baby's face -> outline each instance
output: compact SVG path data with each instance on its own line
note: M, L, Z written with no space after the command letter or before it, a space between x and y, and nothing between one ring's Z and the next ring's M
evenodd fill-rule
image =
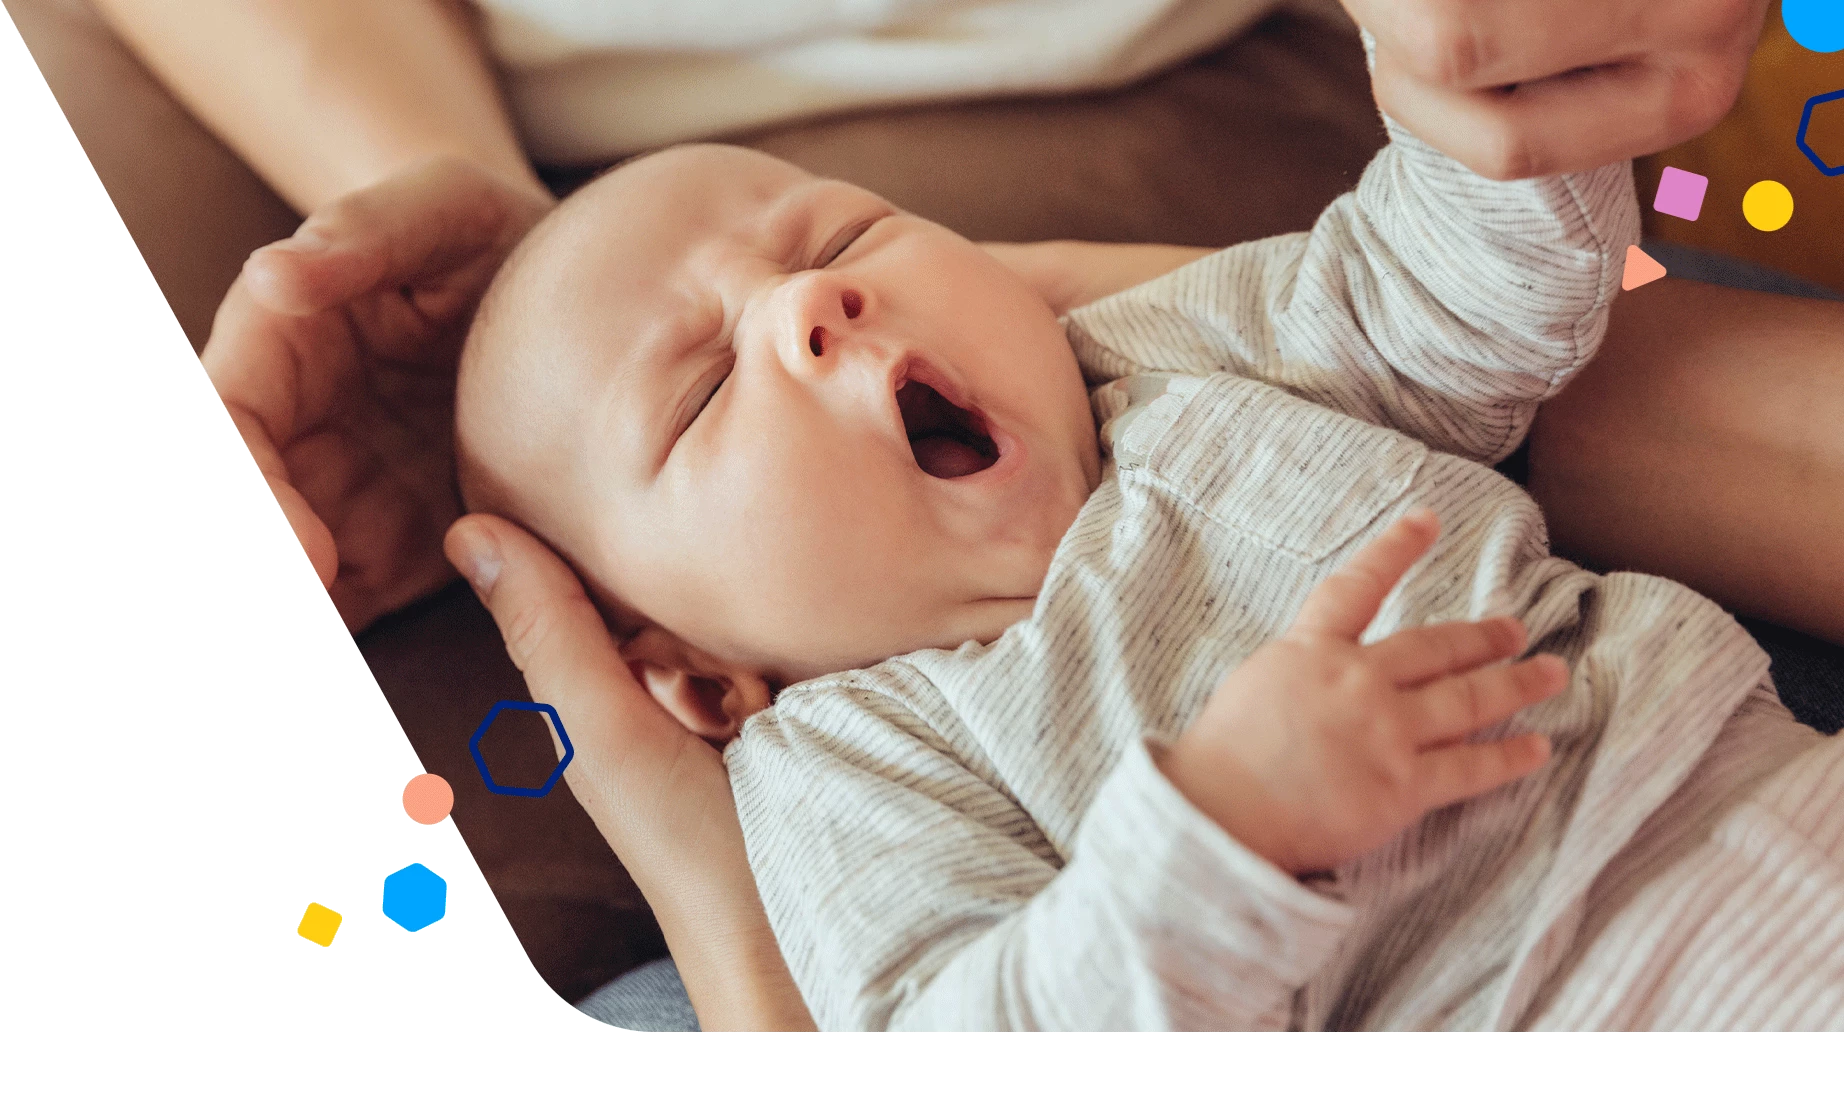
M1098 479L1096 436L1084 384L1061 327L1036 291L976 246L869 193L743 149L705 146L675 149L629 165L579 192L530 254L515 303L524 373L562 380L575 405L553 407L550 432L570 446L565 511L580 539L571 555L597 584L693 646L786 683L927 647L990 639L1030 612L1055 548Z

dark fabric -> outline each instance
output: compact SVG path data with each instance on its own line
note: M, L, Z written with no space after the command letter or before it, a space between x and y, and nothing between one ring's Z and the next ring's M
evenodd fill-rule
M1663 241L1646 240L1641 248L1663 265L1671 277L1790 296L1844 301L1844 295L1820 285L1743 260Z
M695 1032L701 1029L675 964L670 958L663 958L638 967L602 987L577 1004L579 1010L603 1022L632 1031L657 1032Z
M1844 729L1844 648L1786 628L1763 622L1744 620L1743 624L1771 655L1773 678L1782 700L1800 721L1828 735Z

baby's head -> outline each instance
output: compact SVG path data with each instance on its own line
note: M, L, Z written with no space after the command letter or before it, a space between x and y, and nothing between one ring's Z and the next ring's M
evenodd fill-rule
M632 162L584 187L532 232L496 278L467 342L456 405L463 492L471 508L503 514L534 530L572 563L624 630L656 696L664 688L714 705L741 675L774 687L922 648L991 639L1029 613L1056 546L1097 481L1099 462L1088 398L1072 352L1051 310L1030 286L974 244L852 185L817 178L756 151L707 145L676 148ZM699 732L723 733L716 717Z

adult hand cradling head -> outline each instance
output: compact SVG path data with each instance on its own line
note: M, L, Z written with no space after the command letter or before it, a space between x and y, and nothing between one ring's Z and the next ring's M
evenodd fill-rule
M454 367L474 307L507 254L552 205L549 197L459 160L427 161L318 210L295 234L252 255L218 312L201 360L341 614L354 630L440 586L453 576L439 550L443 532L459 511L453 495L451 441Z

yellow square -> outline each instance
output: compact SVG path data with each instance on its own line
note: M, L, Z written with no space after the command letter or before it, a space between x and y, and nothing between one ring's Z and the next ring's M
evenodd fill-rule
M329 947L343 919L341 914L317 903L309 903L297 929L299 935L323 947Z

